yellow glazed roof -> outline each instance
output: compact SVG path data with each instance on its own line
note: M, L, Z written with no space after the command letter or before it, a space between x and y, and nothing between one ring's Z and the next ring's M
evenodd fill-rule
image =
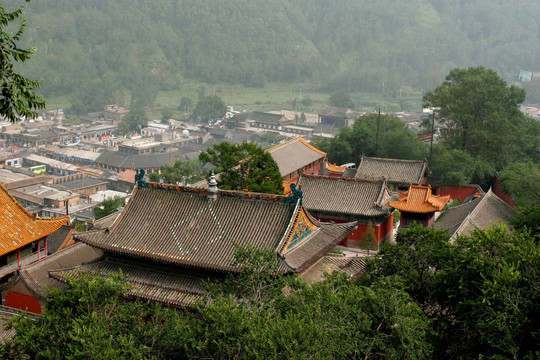
M450 199L450 195L440 196L432 195L431 187L420 186L414 185L410 185L407 192L400 191L398 201L392 201L388 202L388 205L401 211L417 213L428 213L442 210Z
M31 214L13 198L0 183L0 256L10 252L49 235L57 230L68 221L68 216L64 216L59 218L49 219L38 218Z

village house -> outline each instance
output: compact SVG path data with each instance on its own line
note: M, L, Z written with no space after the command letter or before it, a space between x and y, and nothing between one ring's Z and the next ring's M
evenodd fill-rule
M84 194L89 196L94 194L98 192L107 190L107 181L102 180L84 173L79 173L60 177L56 177L52 180L52 184L54 184L61 188L64 188L80 194Z
M319 175L323 166L324 159L326 158L326 153L314 147L299 136L288 141L273 147L267 150L276 162L283 178L285 191L286 195L290 190L290 184L298 182L299 176L303 174L310 174Z
M393 236L393 209L386 205L391 196L385 180L371 180L345 179L333 177L309 175L304 174L300 178L298 184L304 193L304 204L310 213L319 220L325 222L356 222L357 226L340 245L351 247L365 247L361 242L369 225L373 228L377 244L367 244L372 247L377 245L381 242L391 241Z

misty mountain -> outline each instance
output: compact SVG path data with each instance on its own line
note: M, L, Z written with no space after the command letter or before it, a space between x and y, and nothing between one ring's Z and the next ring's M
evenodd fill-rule
M46 96L73 94L85 87L111 95L116 91L150 85L159 90L174 90L185 78L210 83L238 83L250 86L262 86L269 81L309 82L329 91L339 89L390 94L404 87L427 90L440 83L451 68L483 65L496 70L505 79L512 80L520 69L540 71L540 43L537 38L540 33L540 2L536 0L479 0L475 1L417 0L398 1L394 0L203 0L35 0L24 4L28 23L25 35L26 43L37 47L38 53L23 68L25 75L45 78L43 91Z

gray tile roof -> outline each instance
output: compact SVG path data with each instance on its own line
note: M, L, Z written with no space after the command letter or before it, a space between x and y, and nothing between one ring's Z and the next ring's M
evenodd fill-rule
M301 274L303 279L309 282L316 282L323 281L325 277L325 274L331 274L339 271L344 272L350 276L351 280L355 280L362 276L365 272L365 260L361 257L347 257L329 254L323 257L307 270Z
M107 181L104 181L93 177L87 176L85 176L84 178L67 181L57 184L61 187L65 187L65 188L73 190L77 190L100 185L107 184Z
M389 183L398 183L419 185L423 178L423 177L429 174L429 171L426 160L408 160L394 159L378 158L362 156L362 158L355 176L358 179L369 179L374 180L386 178Z
M49 272L51 277L62 282L66 282L66 275L76 277L85 272L103 276L121 271L130 285L132 286L128 292L128 296L154 301L170 306L193 306L195 301L207 295L202 283L213 275L202 272L189 272L184 269L177 269L167 266L127 259L120 259L111 255L93 262L63 270L54 270Z
M43 298L43 294L47 288L60 287L64 286L49 277L48 270L69 268L87 262L92 261L102 256L102 252L85 244L77 243L27 266L20 270L20 275L22 280L28 288L32 290L37 296Z
M4 340L10 340L15 334L15 329L13 328L9 329L5 329L5 325L7 324L7 321L19 316L24 313L22 310L16 309L9 307L0 305L0 344L5 344ZM35 314L27 313L23 316L33 319L36 319L40 316Z
M112 151L106 151L99 156L96 160L97 163L116 168L132 169L149 168L158 168L162 165L171 165L178 160L185 161L186 157L184 153L179 151L162 153L154 153L146 155L133 155Z
M349 179L308 175L303 175L299 180L299 185L302 185L304 204L309 211L320 213L350 215L360 217L386 217L391 213L392 209L384 205L390 196L385 180L373 181L367 180Z
M327 253L331 249L345 238L355 227L355 223L320 223L320 231L309 241L304 241L284 252L282 256L289 267L293 269L297 272L301 272L307 269Z
M59 248L66 240L67 237L71 238L71 234L74 230L74 226L63 225L62 227L53 233L47 236L47 249L50 254L54 254Z
M433 225L437 229L447 229L453 241L457 236L468 235L478 228L483 229L501 223L508 223L517 212L517 211L501 199L490 189L486 194L467 203L446 209Z
M39 184L47 183L51 181L52 179L53 178L45 175L39 175L37 176L31 177L24 179L14 181L10 182L4 184L4 187L9 190Z
M216 271L239 271L231 265L236 249L236 245L243 246L249 245L259 249L268 248L277 251L285 239L293 235L296 216L303 208L287 202L285 196L227 191L219 191L218 199L213 202L208 201L205 189L153 183L149 183L149 188L137 188L122 214L108 230L103 231L99 230L76 234L76 238L88 244L113 253L186 267ZM285 272L304 267L315 258L325 255L320 252L340 241L353 229L355 223L349 223L329 226L320 224L313 218L315 229L294 247L301 248L305 242L306 249L297 251L291 258L295 264L283 265L281 270Z
M306 142L301 138L297 137L282 144L277 145L267 150L272 156L278 165L282 176L285 176L313 162L326 157L327 154L315 148Z

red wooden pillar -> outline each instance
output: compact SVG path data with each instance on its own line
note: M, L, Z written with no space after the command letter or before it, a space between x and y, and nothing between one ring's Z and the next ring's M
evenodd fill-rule
M40 239L38 239L37 244L38 260L41 258L40 247Z
M44 241L44 247L45 253L44 257L47 257L48 256L47 243L47 239L45 236Z
M17 249L17 257L18 265L20 268L20 249Z

